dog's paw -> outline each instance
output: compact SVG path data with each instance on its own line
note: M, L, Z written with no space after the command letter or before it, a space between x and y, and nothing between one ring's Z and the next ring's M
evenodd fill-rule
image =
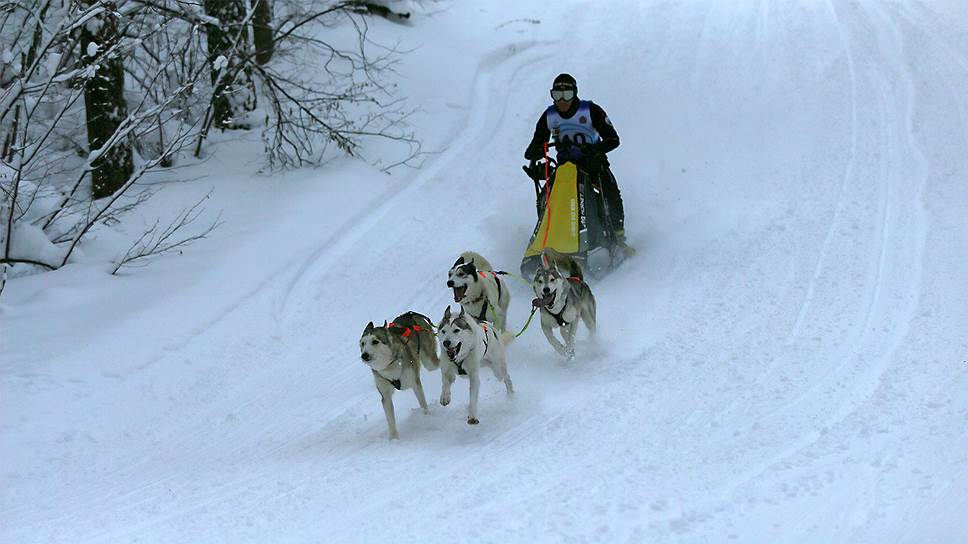
M399 434L397 433L393 433L389 435L389 440L399 440Z
M442 406L446 406L450 404L450 397L443 397L443 396L439 399L439 402Z
M479 420L477 418L469 417L468 416L467 423L470 425L475 425L479 424Z

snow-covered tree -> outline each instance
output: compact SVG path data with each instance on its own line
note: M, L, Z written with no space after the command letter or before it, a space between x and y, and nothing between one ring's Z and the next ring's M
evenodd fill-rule
M0 181L0 266L53 269L67 264L88 235L115 222L151 195L136 183L147 172L176 164L179 152L194 144L194 155L200 156L211 127L222 129L261 126L268 165L275 167L314 165L336 152L362 157L366 138L390 139L403 143L403 157L394 161L367 158L388 168L412 159L420 147L405 123L410 112L394 94L390 79L399 50L376 44L370 39L367 18L375 13L400 21L403 15L374 9L368 2L319 0L17 0L0 3L0 158L4 173ZM122 260L143 262L155 250L181 246L178 230L199 215L193 206L171 228L158 224Z
M87 71L83 79L86 122L88 138L88 149L97 157L90 161L90 172L93 198L97 199L109 196L123 186L134 170L130 140L125 137L112 142L112 138L128 115L127 103L124 94L123 48L119 46L121 36L120 17L114 3L103 3L100 10L94 12L80 27L80 42L81 60Z
M204 0L205 13L211 18L205 26L208 52L211 65L211 80L212 84L211 111L209 123L216 128L225 129L248 127L245 121L245 112L254 110L256 106L256 92L249 60L250 53L248 28L251 22L254 12L248 10L244 0Z
M254 12L252 25L253 29L253 42L255 54L255 61L260 65L265 65L271 60L274 49L274 42L272 22L272 0L252 0Z

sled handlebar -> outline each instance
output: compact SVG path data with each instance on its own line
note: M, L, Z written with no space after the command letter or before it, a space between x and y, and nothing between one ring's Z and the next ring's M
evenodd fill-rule
M546 179L546 175L545 162L547 162L550 172L553 172L557 166L557 162L550 157L539 159L531 159L528 165L522 165L523 170L527 176L536 182Z
M558 147L559 142L552 141L544 144L544 149L545 153L542 157L529 159L529 163L526 167L523 164L522 168L526 175L534 181L536 193L540 195L542 188L540 181L547 181L552 175L558 164L556 160L547 154L548 149Z

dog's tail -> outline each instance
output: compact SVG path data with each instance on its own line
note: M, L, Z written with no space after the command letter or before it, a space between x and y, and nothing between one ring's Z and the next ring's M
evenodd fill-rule
M415 319L415 324L418 328L417 336L418 345L421 352L420 357L421 362L425 369L429 371L439 370L439 359L437 343L433 325L429 317L415 312L411 312Z
M510 344L514 341L516 337L514 333L506 330L499 332L502 343L506 346Z
M473 262L477 270L482 271L493 271L493 267L491 265L483 256L476 252L470 251L466 251L461 253L460 257L455 265L459 263L465 264Z
M425 369L429 371L434 371L439 369L439 357L437 349L436 342L432 342L426 354L421 357L421 361Z

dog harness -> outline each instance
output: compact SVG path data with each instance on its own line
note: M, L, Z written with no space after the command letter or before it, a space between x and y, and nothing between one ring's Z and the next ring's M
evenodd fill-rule
M556 314L547 309L543 309L550 315L554 318L557 323L559 327L563 327L569 323L565 321L561 316L567 307L568 300L566 300L565 304L560 312Z
M426 332L428 330L423 328L418 325L414 325L411 327L405 327L391 322L386 326L394 328L400 328L405 329L401 336L409 341L409 336L414 333Z
M471 304L483 303L481 312L479 316L475 316L477 320L482 321L487 319L487 310L490 305L490 302L486 300L486 296L482 295L478 299L471 301Z
M377 371L370 369L374 374L387 381L398 391L402 390L402 384L400 379L390 379L384 376ZM392 362L396 362L396 358L395 360ZM402 373L401 376L402 378Z
M414 325L411 327L406 327L402 325L399 325L394 322L389 322L386 327L393 328L401 328L405 331L400 335L409 341L409 336L414 333L427 332L427 329L423 328L418 325ZM414 312L407 312L404 316L414 316L422 318L430 324L430 318L421 314Z
M487 303L483 304L481 314L476 318L480 321L487 320L487 308L491 306L490 301L486 301L486 296L483 295L476 300L471 302L475 304L484 301ZM498 294L498 300L500 300L502 292L501 282L497 276L501 273L491 271L490 274L494 276ZM486 279L487 272L483 271L478 271L478 273L481 277Z
M404 340L404 344L408 344L410 340L410 336L415 333L428 332L432 332L416 324L411 327L407 327L391 322L387 324L387 328L400 328L405 329L401 335ZM411 314L424 318L429 324L430 319L425 316L413 312L409 312L408 315ZM417 352L419 356L420 345L418 341L417 348ZM399 391L399 386L396 386Z

